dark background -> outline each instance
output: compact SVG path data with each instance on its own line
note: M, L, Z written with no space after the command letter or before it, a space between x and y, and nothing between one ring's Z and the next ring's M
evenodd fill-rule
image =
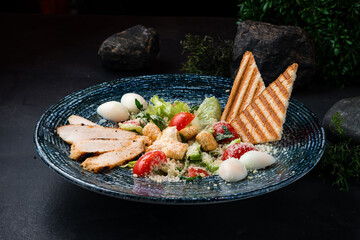
M1 3L0 26L2 36L0 40L0 180L0 240L36 239L212 239L360 239L360 185L351 183L349 192L342 192L328 182L323 182L317 175L316 168L298 181L284 188L259 197L227 203L197 206L171 206L132 202L105 196L79 187L65 180L47 167L37 155L33 142L33 133L35 125L43 113L53 104L72 92L106 81L128 76L164 73L178 73L184 59L179 43L186 33L205 35L219 35L225 39L233 39L236 32L236 1L209 2L205 1L158 2L148 1L79 1L68 8L57 7L54 14L43 14L39 2L26 0ZM161 49L155 67L147 71L127 72L110 71L103 68L97 54L100 44L109 36L137 24L153 27L159 32ZM332 104L343 98L359 96L360 88L328 89L314 85L305 90L294 92L292 96L305 104L321 119Z
M58 13L66 14L67 13L113 15L135 15L158 16L206 16L229 17L236 17L238 11L237 2L239 2L234 0L216 1L192 1L188 0L176 1L135 1L113 0L41 0L16 0L12 1L7 1L3 3L0 9L0 12L17 13L40 13L45 10L42 7L45 1L50 2L44 5L55 5Z

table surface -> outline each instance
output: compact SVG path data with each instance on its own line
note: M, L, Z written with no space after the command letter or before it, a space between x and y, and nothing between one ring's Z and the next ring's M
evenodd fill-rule
M350 185L350 192L343 192L323 181L313 171L291 185L271 193L254 198L233 202L209 205L188 206L158 205L121 200L86 190L67 181L48 168L36 153L33 142L33 133L35 125L44 111L59 100L72 92L106 81L128 76L164 73L178 73L185 58L181 53L179 41L183 39L186 33L217 36L227 39L233 39L236 32L236 19L230 18L198 17L85 16L77 15L57 16L10 14L0 14L0 27L2 34L0 41L0 117L0 163L0 239L110 239L130 237L134 239L156 238L161 239L197 239L204 238L233 239L243 237L249 239L263 238L274 239L360 239L360 185ZM110 71L103 68L97 55L97 51L104 38L137 24L155 28L159 32L161 51L154 67L147 71L128 72ZM332 104L343 98L357 96L360 92L360 87L341 89L310 88L293 92L293 97L305 104L321 119Z

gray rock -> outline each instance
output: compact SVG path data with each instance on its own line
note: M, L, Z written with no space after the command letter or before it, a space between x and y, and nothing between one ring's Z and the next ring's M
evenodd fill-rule
M339 140L339 136L334 133L334 126L332 123L332 117L337 113L340 118L343 118L342 125L344 131L344 136L347 138L351 138L355 142L360 143L360 95L359 97L349 98L343 99L335 103L328 111L325 115L323 121L323 126L326 132L328 139L335 142Z
M154 63L159 50L159 38L158 34L154 29L145 27L140 25L136 25L121 32L108 37L102 44L98 52L104 66L112 69L123 70L138 70L150 68Z
M304 30L298 27L290 26L281 26L273 25L268 23L252 21L242 21L238 26L237 32L234 43L233 58L231 69L232 77L235 77L241 60L243 55L246 51L250 51L254 54L257 65L265 83L268 84L276 80L279 75L284 72L289 65L296 62L299 66L297 74L297 79L295 83L295 88L305 87L312 79L315 73L315 50L312 42Z

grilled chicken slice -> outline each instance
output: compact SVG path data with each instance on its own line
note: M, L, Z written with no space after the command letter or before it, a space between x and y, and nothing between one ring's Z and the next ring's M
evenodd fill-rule
M147 139L143 137L139 137L133 141L129 141L127 145L117 150L109 152L104 153L100 155L88 158L80 165L86 170L92 172L97 173L101 173L107 170L124 164L132 160L141 154L145 151L145 146Z
M106 152L117 150L122 148L127 145L129 141L133 141L127 138L124 138L120 139L88 139L80 141L74 142L71 147L70 155L70 159L71 158L75 160L80 160L84 155L95 154L97 155Z
M99 126L99 125L87 119L77 115L71 115L68 119L68 121L70 124L81 125L95 126Z
M80 141L88 139L101 138L106 139L127 139L129 140L135 137L137 133L129 131L113 128L97 126L77 125L65 125L57 128L57 132L60 137L66 142L70 144Z

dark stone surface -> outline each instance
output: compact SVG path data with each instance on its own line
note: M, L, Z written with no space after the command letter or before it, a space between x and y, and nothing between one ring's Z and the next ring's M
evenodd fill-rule
M323 126L326 132L328 138L333 141L339 141L339 135L334 133L334 126L332 123L332 118L336 113L340 114L338 116L343 119L342 122L342 126L344 130L344 135L346 138L350 138L356 142L360 144L360 96L356 97L343 99L335 103L327 112L324 117L323 122Z
M236 75L240 62L245 51L250 51L254 54L256 62L265 83L268 84L277 79L278 76L285 71L288 66L295 62L299 65L295 87L298 88L304 87L310 83L315 72L315 54L313 45L311 41L308 37L305 31L300 28L292 26L278 26L262 22L250 21L243 21L238 26L237 32L234 43L233 60L231 68L233 78Z
M140 70L149 68L154 65L159 50L159 36L156 30L152 28L147 28L141 25L137 25L108 37L102 44L98 52L104 66L111 69L124 70Z

